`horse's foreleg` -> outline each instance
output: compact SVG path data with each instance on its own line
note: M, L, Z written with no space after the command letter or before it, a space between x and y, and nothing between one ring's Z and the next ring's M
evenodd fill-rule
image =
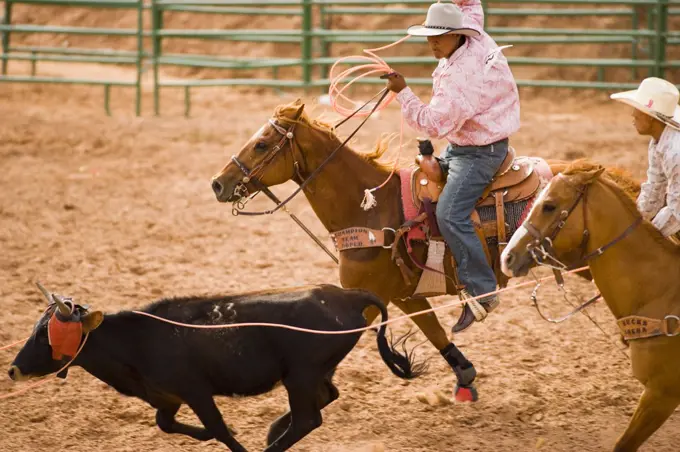
M471 362L467 360L460 350L449 340L434 311L428 313L412 317L413 321L425 335L432 344L436 347L455 373L458 381L455 391L456 399L460 401L477 401L477 393L473 383L476 376L476 371ZM431 305L426 298L414 298L406 301L393 301L395 305L405 313L410 314L425 310L431 309Z
M680 402L679 398L673 395L667 394L660 390L646 388L642 395L626 430L617 442L613 452L634 452L668 419Z

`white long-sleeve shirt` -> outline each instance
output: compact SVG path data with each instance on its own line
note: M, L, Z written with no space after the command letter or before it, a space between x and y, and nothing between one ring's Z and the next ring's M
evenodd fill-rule
M653 138L649 145L649 166L647 172L647 180L641 185L641 192L636 204L644 219L651 221L665 236L670 236L680 232L680 131L667 126L657 143Z

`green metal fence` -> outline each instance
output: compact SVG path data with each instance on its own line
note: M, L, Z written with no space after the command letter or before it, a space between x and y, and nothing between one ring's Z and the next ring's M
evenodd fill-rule
M667 28L669 0L533 0L529 2L521 0L502 0L503 4L518 4L517 8L493 8L494 0L486 0L484 4L487 24L490 18L506 16L515 17L541 16L552 17L624 17L630 20L630 29L517 28L513 27L484 27L500 45L511 44L517 46L543 44L599 44L603 45L630 44L630 58L570 58L512 57L513 50L506 52L511 66L576 66L598 68L598 81L562 80L516 80L519 86L615 89L624 89L634 87L638 78L638 69L648 69L648 74L663 77L665 68L679 66L678 61L666 61L665 43L669 37L680 38L680 33L668 33ZM330 45L334 43L363 42L386 44L404 36L404 30L350 31L330 29L330 19L336 15L417 15L424 17L431 0L406 0L407 8L387 6L395 4L388 0L317 0L322 6L321 12L324 28L314 32L323 42L323 56L312 61L325 67L336 59L329 56ZM606 82L605 69L612 67L630 68L631 76L630 82ZM405 57L384 58L388 64L402 65L431 63L432 59L428 57ZM644 28L640 28L640 8L647 10L648 22ZM418 79L409 78L409 84L431 84L430 78ZM640 47L644 42L651 51L641 57ZM412 38L404 43L423 43L424 39ZM379 80L366 80L365 83L383 83ZM323 86L329 81L321 79L317 82Z
M340 44L363 44L367 47L390 43L404 37L405 29L368 30L345 30L334 28L334 19L340 17L412 17L414 22L421 21L433 0L258 0L145 0L83 0L9 0L4 2L4 15L0 28L2 39L2 81L88 84L104 86L107 112L110 86L131 86L136 88L136 113L140 114L142 69L146 58L153 69L154 111L159 114L161 89L183 88L185 98L185 114L189 113L191 101L190 89L194 87L246 85L278 88L324 88L328 86L328 68L340 55L332 51ZM512 50L507 53L511 66L596 68L596 80L534 79L517 79L519 86L613 89L624 89L636 86L640 77L648 75L664 76L668 70L680 68L680 61L669 58L669 50L680 43L680 32L668 30L669 16L680 15L680 0L531 0L484 0L488 31L500 45L512 44L519 48L523 46L599 44L605 51L613 46L628 46L627 57L609 58L515 57ZM47 5L135 9L138 19L136 29L90 28L69 26L18 24L12 22L12 6L19 3L31 4L36 8ZM12 46L10 36L15 33L56 33L137 37L136 50L92 49ZM187 39L207 41L281 43L299 46L298 57L255 57L222 53L216 55L168 50L168 43ZM38 61L81 62L135 65L136 78L130 81L92 80L47 77L35 75ZM300 25L287 29L253 28L242 29L204 28L190 29L168 26L174 14L200 14L257 17L286 17ZM488 26L494 19L503 17L589 18L619 18L630 24L620 29L609 29L605 24L596 28L523 28L508 26ZM413 44L424 44L424 38L410 38L399 55L385 58L390 65L431 65L436 62L430 56L413 56ZM204 79L163 77L172 68L206 68L229 71L229 76ZM31 61L31 75L10 75L9 60ZM629 75L626 79L609 80L607 74L610 68L624 68ZM416 85L431 85L430 77L409 77L409 83ZM258 70L259 76L233 76L241 72ZM379 78L366 78L361 83L384 84ZM144 29L143 14L150 14L150 28ZM149 52L144 51L144 37L151 41Z
M50 83L104 86L104 103L106 111L110 115L110 90L112 86L134 87L136 92L135 111L138 116L141 112L141 82L144 53L143 44L143 0L5 0L3 15L0 25L1 44L2 48L0 82L29 83ZM28 4L36 6L51 6L123 9L135 11L137 15L137 27L129 29L115 28L97 28L70 26L50 25L17 24L12 21L12 11L14 6L20 4ZM69 35L101 36L102 35L136 38L136 49L131 51L104 49L11 45L11 35L18 33L53 33ZM92 79L44 76L37 75L38 61L46 62L114 64L133 65L135 69L135 78L129 81L112 79ZM11 60L20 61L29 61L31 65L30 74L10 75L9 70Z
M151 0L152 27L154 80L154 113L159 114L160 89L164 87L183 87L185 94L185 113L188 114L190 106L190 88L205 86L233 86L238 85L283 88L302 88L310 85L312 81L312 43L310 34L304 30L311 30L312 12L312 0L249 0ZM163 40L167 38L216 40L300 44L300 56L295 58L283 58L274 56L267 58L256 58L235 55L225 56L167 53L163 49ZM290 18L301 17L301 29L280 30L260 29L169 29L164 26L164 19L168 14L177 12L188 13L286 17ZM239 70L270 69L272 76L268 78L220 78L201 80L163 80L159 75L159 71L165 66L177 66ZM286 67L301 67L301 77L295 80L291 79L285 80L278 77L279 69Z

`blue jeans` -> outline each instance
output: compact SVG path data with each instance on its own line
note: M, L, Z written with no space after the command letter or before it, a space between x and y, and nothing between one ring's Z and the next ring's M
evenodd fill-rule
M487 262L484 250L471 221L470 216L477 202L504 160L508 151L508 139L484 146L448 146L441 157L448 169L447 181L436 206L437 222L441 233L452 251L458 267L458 274L460 281L472 296L477 296L497 290L497 283L495 274ZM490 302L492 298L480 300L480 302Z

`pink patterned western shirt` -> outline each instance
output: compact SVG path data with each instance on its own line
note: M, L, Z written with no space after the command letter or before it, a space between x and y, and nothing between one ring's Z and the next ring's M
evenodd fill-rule
M495 42L483 29L484 15L480 0L456 0L464 15L463 26L480 32L480 37L466 37L466 42L447 59L441 59L433 74L433 94L429 105L424 104L408 86L395 97L401 105L402 114L410 126L432 138L443 139L460 146L482 146L507 138L520 128L520 106L517 86L506 59Z
M666 236L670 236L680 232L680 131L667 126L657 143L653 138L649 146L649 165L647 173L647 180L642 184L641 192L636 205L644 218L650 221Z

